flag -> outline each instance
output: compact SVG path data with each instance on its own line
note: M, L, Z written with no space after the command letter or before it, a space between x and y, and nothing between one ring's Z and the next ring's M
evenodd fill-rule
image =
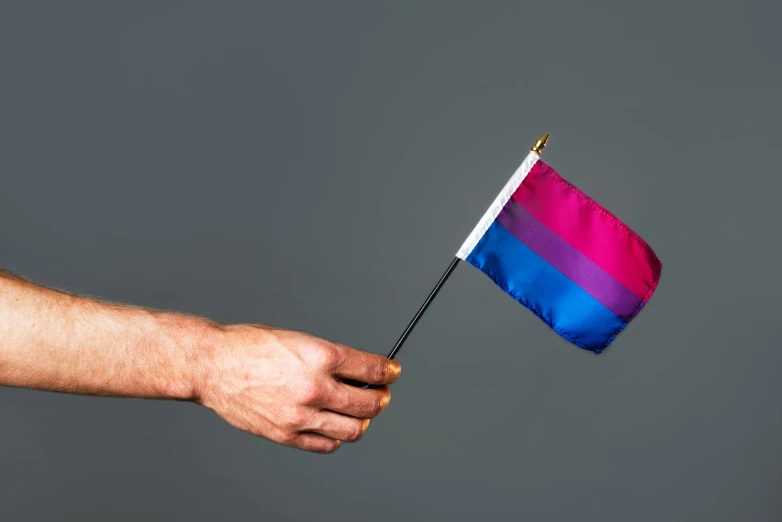
M482 271L510 296L534 313L565 339L596 354L602 352L641 310L654 293L660 279L662 264L648 244L620 220L542 161L536 152L530 152L458 251L457 256Z

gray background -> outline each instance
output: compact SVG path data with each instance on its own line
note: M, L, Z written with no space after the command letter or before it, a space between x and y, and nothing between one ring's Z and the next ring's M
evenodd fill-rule
M779 520L782 516L782 411L779 210L782 70L778 3L768 2L148 2L3 2L0 12L0 167L2 182L0 265L44 283L113 300L203 314L223 322L259 322L304 330L370 351L386 353L473 225L540 133L553 132L544 159L646 237L666 264L661 285L647 308L603 356L595 357L567 343L471 267L460 266L400 355L404 370L391 406L361 441L327 457L297 452L235 430L207 410L191 404L68 396L0 388L0 519L12 521L69 520L539 520L544 521Z

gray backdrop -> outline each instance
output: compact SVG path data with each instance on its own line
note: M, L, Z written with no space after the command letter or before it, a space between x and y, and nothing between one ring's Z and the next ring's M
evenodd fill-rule
M542 521L779 520L782 515L782 406L779 212L782 69L781 9L773 2L572 2L50 2L4 2L0 11L0 167L2 178L0 265L46 284L113 300L202 314L223 322L260 322L307 331L367 350L386 353L474 224L540 133L553 133L544 159L649 240L665 263L661 285L647 308L602 356L593 356L564 341L472 267L460 266L399 356L404 370L391 404L362 441L327 457L297 452L237 431L203 408L191 404L69 396L0 388L0 519L9 521L104 520L531 520Z

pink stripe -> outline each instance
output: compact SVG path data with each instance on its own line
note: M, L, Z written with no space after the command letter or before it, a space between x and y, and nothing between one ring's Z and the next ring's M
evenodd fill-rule
M637 296L645 301L651 297L661 273L661 263L651 248L632 230L587 195L567 181L542 161L538 161L513 196L514 200L546 226L621 283Z
M575 283L609 310L626 322L633 318L643 303L642 299L637 296L595 263L535 218L519 204L511 198L495 220L515 237L535 253L569 279Z

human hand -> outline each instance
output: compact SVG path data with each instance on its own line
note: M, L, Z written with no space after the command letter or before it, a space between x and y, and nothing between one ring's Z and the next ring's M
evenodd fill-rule
M389 385L398 379L401 368L399 363L383 356L363 352L303 333L254 325L233 325L218 328L200 370L197 400L235 427L288 446L321 453L329 453L337 449L343 441L353 442L359 439L369 426L370 420L386 408L390 400ZM347 385L343 380L352 380L374 385L370 390Z

